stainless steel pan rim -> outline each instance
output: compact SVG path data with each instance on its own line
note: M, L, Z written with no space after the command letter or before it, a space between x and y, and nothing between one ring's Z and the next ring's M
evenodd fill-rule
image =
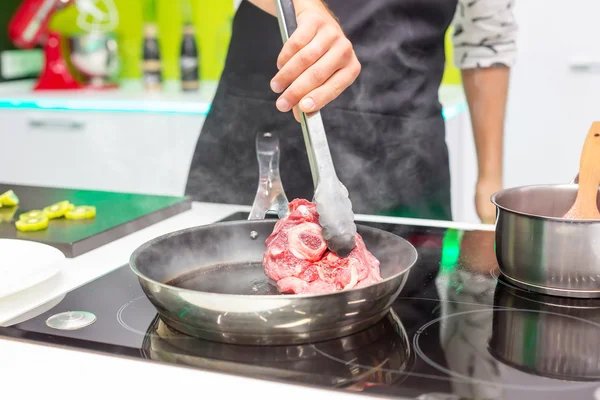
M275 224L277 220L266 220L258 221L233 221L219 222L213 224L179 230L159 236L141 245L134 251L130 257L129 265L132 270L139 278L165 289L172 289L174 287L165 283L154 280L141 273L135 265L135 260L140 253L157 243L170 237L182 235L202 227L215 227L245 224ZM364 289L396 279L402 275L407 275L418 260L418 252L411 243L403 239L408 246L412 251L412 259L408 264L407 268L401 272L385 278L381 281L363 287L322 294L307 294L303 295L295 294L262 295L258 296L264 299L281 299L283 295L287 298L299 299L304 298L311 298L330 297L337 294L350 293L359 289ZM257 295L233 294L227 294L207 292L201 292L206 296L214 296L220 298L253 298ZM362 228L380 232L385 234L394 235L390 233L379 229L357 224L357 228ZM177 287L177 290L183 293L196 293L196 291Z
M556 288L538 285L524 282L520 280L514 278L501 271L502 274L507 280L520 288L528 290L532 290L539 293L552 296L565 297L572 297L586 299L600 297L600 290L573 290Z
M538 185L527 185L514 187L501 190L491 196L491 202L497 207L507 212L531 218L545 220L560 222L565 222L573 224L594 224L600 222L600 220L575 220L566 218L545 216L543 215L529 213L510 208L503 206L499 200L499 198L512 192L516 192L525 189L554 188L560 189L561 188L570 188L575 189L579 186L576 184L540 184Z

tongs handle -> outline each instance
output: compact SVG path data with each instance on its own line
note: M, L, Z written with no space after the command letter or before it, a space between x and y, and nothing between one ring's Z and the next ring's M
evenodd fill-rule
M299 109L298 110L308 155L315 191L319 184L321 170L326 173L333 170L334 175L333 165L326 140L324 145L319 146L320 143L314 143L314 136L325 138L325 132L320 113L319 111L313 113L309 116ZM297 22L293 0L275 0L278 16L281 35L284 43L289 39L297 28ZM318 155L323 158L318 161L315 152L321 150Z
M327 140L326 134L320 111L308 114L298 110L308 156L315 189L314 200L317 206L317 210L324 237L330 250L343 257L349 254L355 245L356 226L354 222L354 215L346 187L340 182L336 174ZM281 34L284 43L289 39L297 28L297 20L293 0L275 0Z

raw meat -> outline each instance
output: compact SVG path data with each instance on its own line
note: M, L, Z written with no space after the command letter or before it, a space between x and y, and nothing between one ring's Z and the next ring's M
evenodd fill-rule
M272 233L266 240L266 250L263 257L263 265L266 275L277 283L279 291L283 293L308 294L327 293L365 286L382 280L379 269L380 263L367 249L361 236L356 233L356 245L347 258L341 258L334 253L328 250L318 220L318 215L315 204L303 199L295 199L290 204L290 214L277 222Z

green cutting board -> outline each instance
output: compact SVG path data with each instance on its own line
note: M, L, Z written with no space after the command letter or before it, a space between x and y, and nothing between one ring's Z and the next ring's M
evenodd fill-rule
M12 210L6 207L0 208L0 238L29 240L43 243L56 247L68 257L75 257L185 211L191 209L191 200L185 197L176 197L65 189L0 184L0 194L12 189L20 199L20 203L11 221L3 221ZM22 213L36 209L40 210L47 206L67 199L76 206L81 205L95 206L97 214L95 219L77 221L62 219L51 220L47 230L35 232L21 232L16 229L14 222Z

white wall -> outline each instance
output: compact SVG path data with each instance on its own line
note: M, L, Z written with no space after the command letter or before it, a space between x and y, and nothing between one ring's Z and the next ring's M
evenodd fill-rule
M469 111L465 111L446 122L446 142L448 147L451 178L451 195L453 220L460 222L481 223L474 205L475 187L478 173L477 168L477 157L472 132Z
M505 185L509 187L529 184L548 183L564 183L570 181L578 171L579 158L584 139L591 122L600 119L600 30L596 27L600 10L600 2L592 0L521 0L516 2L515 10L520 28L518 39L519 54L516 66L513 71L509 99L505 146ZM595 63L597 68L592 72L574 72L570 66L577 60L586 63Z

